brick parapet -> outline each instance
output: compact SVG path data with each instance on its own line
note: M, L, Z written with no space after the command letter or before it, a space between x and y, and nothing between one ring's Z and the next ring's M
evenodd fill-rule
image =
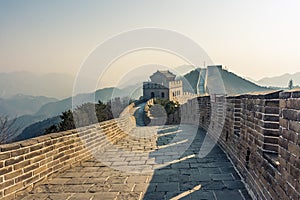
M27 140L9 144L0 145L0 199L12 199L26 190L32 190L33 186L50 177L54 174L61 172L78 164L83 161L92 157L94 152L103 150L107 145L115 143L123 137L125 137L128 131L135 126L135 119L131 116L115 119L77 129L58 133L54 133Z
M196 111L200 113L205 109L206 113L210 113L210 117L188 122L194 124L198 122L200 127L204 128L211 137L218 140L219 143L229 155L242 176L253 197L259 199L300 199L300 189L299 185L300 175L300 144L300 90L294 90L290 91L273 91L265 93L256 93L225 97L220 96L204 97L198 97L197 101L202 103L199 111L193 109L190 103L181 106L185 111L185 115L197 115ZM190 102L195 101L193 98ZM210 105L206 104L208 101Z

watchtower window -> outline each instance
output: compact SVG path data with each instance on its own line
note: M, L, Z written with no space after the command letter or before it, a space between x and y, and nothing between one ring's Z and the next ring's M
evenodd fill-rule
M151 92L151 98L154 98L155 96L154 92Z

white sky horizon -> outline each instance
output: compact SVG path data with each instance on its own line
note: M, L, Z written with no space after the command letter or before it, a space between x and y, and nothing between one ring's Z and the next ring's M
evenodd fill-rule
M95 47L112 36L125 31L145 27L155 27L173 30L189 37L201 46L215 63L225 66L231 71L242 77L248 77L257 81L262 78L278 76L288 73L293 74L300 71L299 53L300 49L300 14L299 10L300 2L295 0L282 1L278 0L248 1L231 0L225 1L216 0L192 1L186 2L177 0L155 1L104 1L73 1L69 0L63 1L16 1L2 0L0 4L0 72L25 71L34 72L38 74L55 73L64 73L74 76L79 70L81 65ZM170 66L178 66L186 63L175 58L162 62L158 54L153 62L159 61ZM126 66L134 66L134 58L133 56ZM148 55L136 57L141 60Z

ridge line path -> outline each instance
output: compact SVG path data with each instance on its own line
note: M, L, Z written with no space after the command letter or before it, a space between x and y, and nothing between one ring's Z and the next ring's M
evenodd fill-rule
M166 126L138 126L112 148L108 148L103 152L96 153L95 157L83 162L78 166L68 170L55 176L43 183L34 187L32 191L17 198L24 200L44 200L48 199L59 200L81 200L136 199L151 199L155 200L166 199L180 199L197 200L201 199L218 200L250 200L251 198L248 193L238 174L224 152L217 144L206 157L202 158L197 157L199 150L206 134L204 130L196 128L190 125L170 125ZM138 125L144 125L140 120L141 114L136 114ZM142 113L143 105L136 112Z

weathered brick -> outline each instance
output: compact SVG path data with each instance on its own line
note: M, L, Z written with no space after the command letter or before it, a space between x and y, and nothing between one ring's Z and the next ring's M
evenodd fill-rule
M26 173L35 169L39 167L39 163L35 163L31 165L23 168L24 173Z
M11 157L11 153L9 152L3 152L5 153L0 153L0 160L5 160Z
M267 143L278 144L278 137L264 137L264 142Z
M290 97L295 98L300 98L300 91L293 91L292 94L292 96Z
M40 166L48 164L48 163L52 162L52 157L47 157L49 158L46 158L41 161L40 162Z
M49 139L44 142L44 147L47 147L52 145L53 143L51 137L49 137Z
M58 152L62 152L70 148L68 147L70 146L64 146L60 148L59 147Z
M287 150L288 148L288 140L284 138L282 138L280 137L278 141L280 146L285 149Z
M289 109L283 109L282 112L283 118L286 119L290 120L299 121L300 119L300 111Z
M276 130L264 129L263 132L264 135L269 136L279 136L279 130Z
M47 141L51 141L51 137L48 135L42 135L44 136L40 136L36 138L35 139L39 142L37 143L42 143L43 145L43 142Z
M12 143L8 144L4 144L0 146L1 151L3 152L8 151L15 150L20 148L20 144L18 143Z
M69 159L71 157L68 155L65 156L59 159L59 162L63 162Z
M14 193L7 195L3 196L4 197L0 199L2 200L10 200L15 199L15 194ZM3 190L3 195L4 195L4 191Z
M10 173L5 174L4 177L5 180L9 180L14 178L22 174L22 172L23 174L22 169L18 169L20 170L14 171Z
M37 143L38 142L34 139L30 139L22 141L20 145L22 146L20 147L26 147L31 146Z
M31 177L32 177L33 173L32 172L28 172L30 173L27 173L17 177L16 179L15 177L15 183L17 183L21 181L23 181Z
M289 129L294 131L298 133L300 133L300 122L293 121L289 121Z
M287 108L292 109L300 110L300 103L299 99L289 99L286 101L287 107Z
M277 107L264 107L263 110L264 113L269 114L279 114L279 108Z
M264 145L264 149L269 151L278 152L278 145L271 144L265 143Z
M280 118L279 121L279 125L284 128L288 128L288 120L286 119Z
M4 189L4 195L6 195L16 192L16 191L21 189L22 187L23 189L23 183L21 182L16 184L15 184L10 187L9 187L6 189Z
M46 158L46 155L45 155L41 154L43 155L39 155L33 158L32 157L32 162L35 163L40 161Z
M298 134L295 132L291 130L290 131L289 129L288 133L287 137L288 135L287 139L291 142L296 144L298 139Z
M0 190L4 190L3 189L8 187L14 184L14 180L9 180L7 181L6 181L0 184Z
M30 160L25 160L23 161L13 165L14 170L17 170L24 167L29 165L30 164Z
M280 98L282 99L286 99L291 97L291 92L284 91L286 92L280 92L279 97Z
M3 175L8 173L12 171L12 166L8 166L10 167L2 168L0 170L0 175Z
M44 177L50 174L54 171L57 171L51 168L50 168L46 170L42 172L41 171L40 177Z
M40 167L34 170L33 169L33 174L34 176L42 172L43 171L47 170L47 166L40 166Z
M262 119L265 121L271 121L278 122L279 120L279 116L277 115L266 115L268 114L262 116L264 117Z
M19 156L25 154L29 152L29 148L20 148L20 149L13 151L11 151L11 155L12 157Z
M271 129L279 129L279 123L277 122L263 122L263 124L262 124L264 128Z
M289 163L294 166L296 165L296 160L298 159L296 155L292 154L290 154L290 158Z
M43 155L44 154L53 150L54 148L54 146L49 146L47 147L43 149L42 150Z
M52 140L63 136L62 132L58 132L60 133L55 133L49 134L50 138L51 136L52 142L56 140Z
M284 148L280 148L280 154L283 159L287 161L290 159L290 152L289 152L285 149Z
M50 167L48 168L55 166L53 165L57 165L59 162L59 160L52 160L51 162L47 163L47 167Z
M25 181L25 185L27 185L37 182L39 179L40 181L40 176L38 175L36 175L30 178Z
M9 159L5 161L5 166L7 166L15 164L20 162L24 160L24 156L20 156L18 157L14 157Z
M53 160L55 160L64 156L64 155L63 151L62 153L57 154L53 156Z
M32 152L43 148L44 147L43 143L39 143L30 147L30 152Z
M300 157L300 146L297 145L293 143L289 142L288 145L288 151L298 157Z
M41 154L41 151L34 151L36 152L32 152L26 155L25 154L25 159L30 159L37 156Z
M265 100L265 106L275 107L279 107L279 100L273 100L267 99L269 100Z

